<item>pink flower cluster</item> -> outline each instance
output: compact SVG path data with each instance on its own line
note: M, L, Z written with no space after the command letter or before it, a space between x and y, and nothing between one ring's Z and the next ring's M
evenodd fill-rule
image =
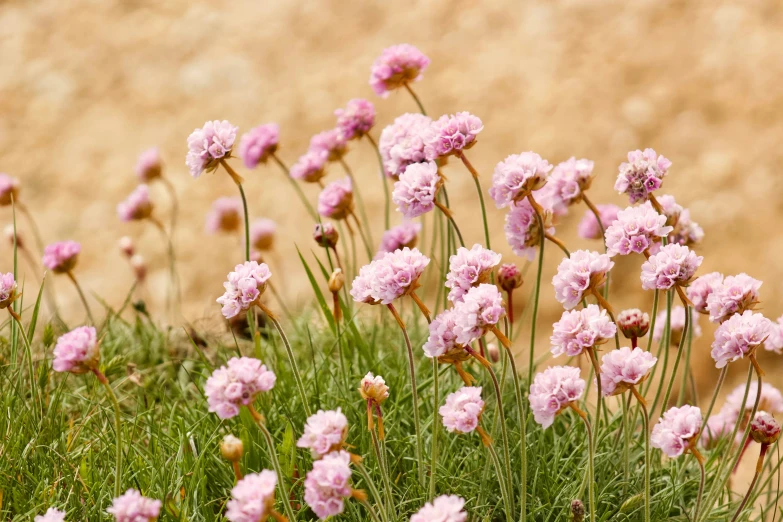
M335 128L316 134L311 138L309 146L309 151L320 152L325 152L327 156L327 161L337 161L344 155L347 150L347 139L339 128Z
M312 470L307 473L304 483L305 492L304 496L305 501L315 514L321 519L340 514L344 509L344 500L352 494L352 489L350 484L351 472L350 465L351 459L350 454L344 451L333 452L314 462Z
M533 383L530 387L529 401L533 412L535 421L545 429L552 425L557 414L566 408L573 402L579 400L585 390L586 384L580 375L580 370L574 367L566 366L550 367L536 375Z
M100 357L100 350L95 327L83 326L74 329L58 338L53 353L54 357L53 370L60 372L69 372L77 374L82 374L97 368Z
M126 222L134 220L140 220L148 218L151 215L153 208L150 198L149 189L146 184L141 184L136 187L126 199L117 205L117 213L120 220Z
M318 199L318 211L321 216L328 217L339 220L344 219L353 211L353 194L351 178L346 176L345 178L333 182L327 185L320 193Z
M75 266L78 259L78 256L81 251L81 246L78 242L72 241L61 241L46 246L43 253L42 264L48 269L56 273L66 273L71 271Z
M666 411L653 428L650 439L651 446L662 450L665 454L672 458L682 455L689 445L699 434L703 417L701 411L698 407L687 405L680 407L673 407Z
M430 260L417 249L405 248L386 254L381 258L375 260L361 268L359 273L352 283L351 294L355 301L372 304L390 304L396 299L412 292L417 288L419 279Z
M421 231L422 225L408 221L405 221L401 224L393 227L383 233L380 243L378 252L374 259L378 259L388 252L392 252L406 247L411 248L415 247L418 239L418 235Z
M524 152L520 154L511 155L496 165L493 173L492 184L489 193L498 208L503 208L521 200L534 191L540 189L546 184L549 173L553 167L537 153L531 152Z
M474 387L464 386L458 390L448 395L445 404L439 408L439 413L442 418L443 424L449 432L470 433L477 428L485 405L481 397L482 387Z
M571 253L570 257L563 259L558 266L557 272L552 281L555 289L555 298L567 309L572 309L582 300L588 290L597 290L603 285L606 275L615 265L608 255L586 250L578 250Z
M255 261L248 261L244 263L236 265L233 271L228 274L227 280L223 285L226 292L216 300L222 307L222 314L229 319L248 309L255 304L266 287L266 283L272 276L268 266L264 263L259 264Z
M399 176L399 180L395 182L392 195L392 199L397 206L397 210L407 218L414 218L434 209L437 193L443 183L443 179L440 174L436 162L429 162L412 164Z
M453 115L444 115L437 120L433 121L426 133L425 153L428 159L434 159L438 157L444 157L468 149L474 145L478 135L483 129L483 123L479 118L467 112L460 112Z
M220 232L231 233L236 231L240 228L242 221L244 212L242 203L239 198L229 197L220 197L212 203L211 209L206 218L205 229L207 233L214 234Z
M678 344L681 335L684 328L685 318L685 308L679 305L672 308L670 321L671 339L671 344ZM653 336L653 340L661 340L666 326L667 311L663 310L657 314ZM702 335L702 331L698 323L699 315L694 309L691 309L691 321L690 326L692 329L694 338L698 338Z
M554 356L559 356L565 354L569 356L577 356L587 349L603 343L615 335L617 327L611 320L606 311L594 304L590 304L581 310L564 311L558 322L553 325L553 334L551 338L551 351Z
M538 219L534 209L526 199L512 205L506 216L504 229L506 238L514 253L529 260L533 260L542 239ZM545 233L554 234L554 229L548 221L548 215L544 220ZM551 209L547 201L538 201L549 214Z
M611 256L618 255L627 255L631 253L642 253L653 246L655 242L668 235L672 230L672 226L666 226L667 218L654 210L651 204L648 202L635 207L629 207L617 213L617 218L606 230L605 236L607 249L607 253Z
M422 162L427 160L425 152L425 135L428 131L432 121L429 117L416 113L406 113L396 118L392 124L384 128L380 136L378 147L382 158L386 176L395 178L401 175L409 165Z
M454 307L456 331L456 343L465 346L478 339L498 323L505 314L505 310L501 293L495 285L487 284L481 284L470 289Z
M5 173L0 173L0 206L7 206L11 204L12 196L14 201L18 201L19 187L20 185L18 179Z
M189 151L186 157L186 163L193 177L197 178L205 171L210 172L216 169L221 159L229 157L233 148L238 128L225 120L221 121L207 121L201 129L195 129L190 135L187 140Z
M264 163L276 152L279 142L279 126L274 123L269 123L252 128L241 137L238 149L239 155L242 159L244 164L247 168L252 169L259 165Z
M772 351L779 355L783 353L783 315L774 322L770 321L770 331L764 345L766 350Z
M334 411L325 411L321 410L308 418L304 428L304 432L297 442L297 447L310 449L313 458L318 459L330 453L341 449L348 431L348 420L339 408Z
M623 347L609 352L602 357L601 376L602 391L605 396L616 395L624 392L645 379L657 360L652 354L637 347L632 350L628 347Z
M711 354L716 363L716 368L723 368L727 364L742 358L747 355L753 354L757 347L764 342L770 332L771 324L763 315L746 311L741 314L735 314L721 324L716 331L712 347Z
M276 223L272 219L262 218L256 220L251 223L249 232L251 247L259 251L264 251L272 248L277 227Z
M152 147L142 152L138 157L135 169L136 174L139 180L144 183L150 182L162 176L162 167L163 167L159 149L156 147Z
M337 126L346 140L359 138L368 133L370 129L374 126L376 113L373 105L369 100L357 98L349 101L344 109L337 109L334 113L337 118Z
M44 515L38 515L34 517L34 522L65 522L66 513L61 511L54 508L49 508Z
M578 225L578 234L581 238L588 239L603 239L600 227L594 213L588 209L581 220ZM620 210L618 206L611 204L599 204L596 205L604 230L605 230L615 221Z
M0 308L7 308L13 301L16 296L17 284L15 280L14 275L11 271L7 273L3 273L0 277Z
M458 302L472 287L489 281L491 273L500 262L501 255L476 243L470 250L464 247L458 248L456 254L449 256L449 271L446 278L445 286L451 289L447 298L454 303Z
M214 371L207 380L204 391L207 398L210 412L214 412L222 419L229 419L239 414L240 406L251 404L259 393L266 392L274 387L276 380L275 374L271 371L258 359L247 357L233 357L223 366Z
M456 342L457 334L456 316L454 308L441 311L432 321L429 325L429 333L428 340L424 343L423 348L425 355L430 358L440 357L455 350L462 350L462 347Z
M107 509L108 513L114 516L116 522L155 522L159 516L162 505L161 501L147 498L142 496L137 490L129 489L125 494L114 499L111 507Z
M652 290L656 289L663 290L669 289L676 285L687 286L693 277L696 271L701 264L703 257L697 255L687 247L677 244L666 244L658 253L651 256L641 267L642 288Z
M425 504L420 510L411 517L410 522L467 522L467 514L463 509L466 500L454 495L442 495Z
M231 497L226 506L226 518L231 522L265 522L272 512L274 507L274 501L277 478L275 472L268 470L263 470L259 473L249 474L237 482L236 486L231 491Z
M692 303L696 311L703 314L708 312L708 298L714 290L722 285L723 279L723 275L718 272L711 272L695 279L687 288L687 296Z
M310 149L298 159L296 163L292 165L289 172L291 178L310 183L315 183L325 176L325 169L328 158L328 152L323 150L316 150Z
M431 61L420 50L409 44L397 44L384 49L374 62L371 68L371 73L369 83L375 93L383 98L388 97L389 92L412 82L419 81Z
M555 166L548 178L547 187L555 201L554 209L557 214L564 213L568 207L580 201L583 192L590 187L593 177L594 162L590 160L572 158Z
M619 173L614 187L619 193L628 195L631 204L648 199L648 195L659 188L671 165L671 161L661 155L657 155L653 149L648 148L643 151L637 150L628 153L628 161L621 164L619 168Z
M760 301L758 292L763 282L741 273L735 276L728 276L719 284L715 284L707 298L707 308L711 322L720 323L726 320L734 314L740 314L748 310L753 310Z

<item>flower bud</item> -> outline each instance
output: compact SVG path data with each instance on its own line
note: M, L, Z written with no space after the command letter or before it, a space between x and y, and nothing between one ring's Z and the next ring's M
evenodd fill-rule
M521 273L515 264L502 264L498 270L498 281L499 285L504 291L509 292L521 286L523 282Z
M12 247L14 244L14 237L15 233L13 224L8 224L4 229L4 234ZM24 242L18 230L16 232L16 244L19 249L24 248Z
M650 319L648 314L638 309L628 309L620 312L617 317L617 325L625 337L630 339L642 337L648 332L650 325Z
M147 266L145 261L143 257L139 254L135 254L130 258L129 262L134 272L136 278L138 282L142 282L146 279L147 271Z
M772 444L777 441L780 436L781 429L780 426L774 418L769 414L765 412L759 412L754 419L751 424L750 436L758 443L767 445Z
M339 234L332 223L327 222L322 224L316 224L314 229L313 238L319 245L325 248L335 248L339 238Z
M220 444L220 450L223 458L231 462L237 462L243 457L243 445L242 440L228 433L223 439Z
M380 404L388 398L389 394L389 389L384 380L381 376L374 376L370 371L361 381L359 391L363 399L372 401L377 404Z
M498 347L496 343L487 343L487 351L489 359L494 363L499 362L500 358L500 353Z
M127 236L122 236L118 242L119 249L126 257L130 258L134 255L135 251L135 246L133 241L131 237Z
M335 293L339 292L342 288L344 284L345 280L345 276L341 268L336 268L331 275L328 281L328 287L331 293Z
M585 512L585 507L582 501L578 499L574 499L571 504L571 510L573 517L573 522L581 522L584 520Z

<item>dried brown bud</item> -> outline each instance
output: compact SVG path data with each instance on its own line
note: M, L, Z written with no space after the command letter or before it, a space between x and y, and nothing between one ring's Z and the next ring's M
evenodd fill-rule
M228 433L223 439L220 444L221 455L227 460L231 462L237 462L243 457L243 443L240 439Z
M345 280L345 276L341 268L336 268L331 275L328 281L328 287L331 293L335 293L339 292L342 288L344 284Z
M332 223L327 222L322 224L316 224L314 229L313 238L319 245L325 248L334 248L338 242L339 234Z

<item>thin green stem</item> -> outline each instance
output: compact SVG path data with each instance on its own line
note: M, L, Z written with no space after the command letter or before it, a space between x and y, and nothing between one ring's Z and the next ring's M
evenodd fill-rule
M355 222L360 236L368 257L368 261L372 261L373 257L371 242L365 237L364 228L355 214L352 210L346 220L353 216L354 222Z
M586 429L588 440L588 462L587 477L589 496L589 502L590 522L597 521L596 514L597 506L596 495L595 468L594 464L595 442L591 425L585 412L581 411L574 403L569 404L575 411L584 423Z
M671 377L663 400L661 404L661 409L662 411L666 409L669 402L674 381L675 381L679 364L684 350L691 321L691 309L687 304L685 307L685 320L678 347L678 350L675 359Z
M276 162L283 172L288 180L291 184L311 217L315 222L319 222L319 216L312 205L309 201L296 180L291 177L289 169L275 153L271 157Z
M340 163L351 181L352 189L356 196L361 216L364 223L368 242L371 246L373 243L370 227L370 221L367 215L363 199L357 183L356 182L352 171L344 158L340 158Z
M272 436L264 424L263 418L254 408L251 403L248 407L256 422L256 424L260 429L268 447L269 457L272 463L278 478L278 486L280 490L280 496L284 505L284 509L289 520L293 522L296 518L291 505L286 481L281 468Z
M645 443L645 453L644 496L645 500L644 517L645 522L650 522L651 518L651 508L650 499L651 491L650 476L651 472L650 445L650 439L649 416L645 399L639 393L633 385L630 389L639 403L642 412Z
M693 517L694 521L698 520L698 516L699 514L704 491L704 488L706 480L706 473L704 463L704 458L699 454L694 454L700 469L700 480L696 503L694 508Z
M438 361L437 357L432 357L433 369L433 398L434 402L432 428L432 438L431 459L430 474L429 497L430 501L434 500L435 495L436 473L437 469L439 424L438 414L439 406L439 380Z
M684 402L685 394L688 384L688 380L691 373L691 366L690 366L692 350L693 333L694 327L692 326L688 328L687 335L687 346L685 356L685 364L680 388L676 404L677 406L681 406ZM695 397L691 397L691 401L694 405L698 402ZM692 308L689 315L693 314Z
M442 205L436 199L435 204L443 213L449 221L451 228L456 234L459 240L461 246L465 246L464 242L463 237L455 220L452 212L449 208Z
M665 328L662 338L663 342L662 346L663 354L663 364L661 369L660 378L653 403L650 412L654 413L662 396L663 388L665 384L668 366L670 347L671 314L672 310L672 293L670 289L667 293L667 307ZM651 381L657 372L658 363L653 368L650 378Z
M536 278L536 282L534 290L534 299L531 323L530 346L528 376L527 382L532 383L533 379L535 346L536 324L538 315L540 291L543 268L544 253L545 247L545 231L543 219L539 213L536 213L540 233L539 246L539 257Z
M115 416L116 453L115 472L114 497L119 497L122 491L121 486L123 449L122 446L122 437L121 412L118 400L108 380L102 372L96 368L92 370L100 382L104 387L112 403Z
M19 333L25 346L26 353L28 364L28 368L31 384L31 396L34 402L40 406L41 406L36 388L36 384L37 380L34 372L32 348L25 329L21 321L21 317L9 305L8 310L15 323L17 324Z
M381 522L381 519L372 507L367 500L362 498L357 500L363 505L370 515L373 521L376 522Z
M383 159L380 153L378 145L371 135L368 133L364 135L371 144L376 154L379 163L380 171L380 175L385 197L384 220L385 230L390 230L390 214L391 198L383 163Z
M163 176L159 178L165 187L169 195L171 202L171 236L173 236L175 231L179 212L179 203L174 186L168 178Z
M416 94L407 82L403 84L405 88L413 98L421 113L422 114L426 116L427 114L422 103Z
M484 444L489 453L497 474L498 480L501 487L501 491L507 516L507 520L513 520L513 509L510 496L510 486L507 486L503 477L503 470L498 456L491 442Z
M519 520L523 521L526 520L527 508L527 465L526 442L526 417L521 385L515 359L510 348L504 346L510 365L512 376L520 427L520 516Z
M731 521L732 522L736 521L745 507L756 484L757 483L762 471L763 461L769 445L762 442L754 476L742 501L738 507Z
M15 202L15 206L24 214L29 224L36 242L36 245L40 252L43 253L45 246L39 228L27 206L20 202Z
M247 202L244 190L242 184L237 184L241 197L243 206L244 220L245 253L245 261L250 261L250 249L249 226L249 216Z
M707 425L707 423L715 405L718 395L721 389L728 371L728 364L722 368L720 373L708 408L704 416L701 428L699 433L703 433Z
M630 394L627 401L621 394L620 400L622 404L622 427L624 440L623 455L623 461L624 479L627 483L630 477L630 459L631 431L634 427L629 416L629 412Z
M366 482L376 504L380 506L381 518L384 522L388 522L387 511L382 500L379 492L366 469L361 462L356 462L355 465Z
M65 272L68 277L74 285L86 311L89 320L91 324L95 325L96 324L91 311L89 304L83 291L81 287L70 269L69 271Z
M380 469L384 487L384 491L386 499L386 508L389 514L393 513L394 505L391 483L389 473L377 435L374 430L370 430L375 455Z
M483 192L479 179L479 174L465 155L461 150L457 155L472 175L479 199L482 216L486 247L486 248L491 250L489 230Z

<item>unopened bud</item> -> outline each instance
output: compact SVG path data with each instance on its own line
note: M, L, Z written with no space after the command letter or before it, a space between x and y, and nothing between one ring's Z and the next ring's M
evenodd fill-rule
M650 325L650 319L648 314L638 309L628 309L620 312L617 317L617 326L627 339L643 337L648 332Z
M139 254L135 254L130 258L129 262L134 272L136 278L138 282L142 282L146 279L147 271L147 266L145 261L143 257Z
M342 288L344 284L345 280L345 276L341 268L336 268L331 275L328 281L328 287L331 293L335 293L339 292Z
M314 240L321 246L325 248L334 248L338 242L339 234L332 223L327 222L322 224L320 223L315 225L313 236Z
M487 343L487 352L490 360L494 363L499 362L500 358L500 354L498 346L496 343Z
M509 292L521 286L523 282L521 273L516 265L512 264L502 264L498 270L498 282L500 286L504 291Z
M12 246L14 245L14 237L15 233L13 224L8 224L4 229L4 234ZM18 230L16 230L16 242L17 248L21 249L24 248L24 243L20 234Z
M131 237L127 236L122 236L118 242L119 249L123 254L129 258L133 256L135 252L135 248L134 243Z
M777 441L780 436L781 429L780 426L774 418L769 414L765 412L759 412L751 423L751 427L750 434L753 440L761 444L770 445Z
M243 445L242 440L228 433L223 439L220 444L221 455L227 460L231 462L237 462L243 457Z
M578 499L574 499L571 504L571 510L573 517L573 522L583 522L585 514L585 508L583 502Z

